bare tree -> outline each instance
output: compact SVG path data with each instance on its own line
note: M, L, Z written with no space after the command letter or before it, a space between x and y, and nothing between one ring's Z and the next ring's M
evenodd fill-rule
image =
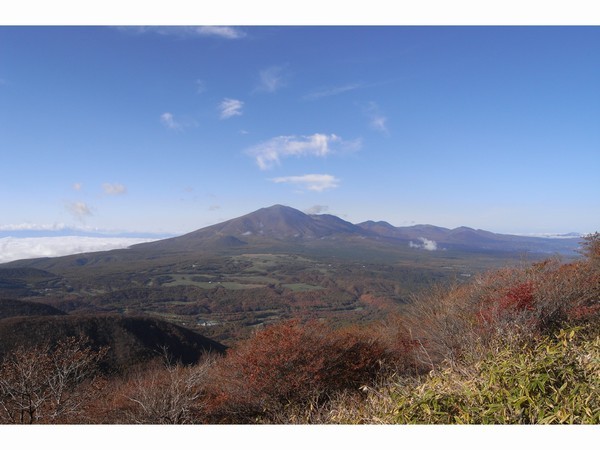
M202 399L208 371L214 360L210 355L194 366L174 365L166 360L164 365L153 369L147 369L131 378L121 393L126 402L122 408L124 421L128 423L145 424L187 424L195 422L202 411Z
M106 355L107 349L96 351L90 348L86 338L69 337L52 346L48 344L28 349L22 347L6 356L0 365L0 420L4 423L30 424L35 423L57 423L72 420L79 412L86 397L85 390L81 388L84 382L91 380L97 372L98 362Z

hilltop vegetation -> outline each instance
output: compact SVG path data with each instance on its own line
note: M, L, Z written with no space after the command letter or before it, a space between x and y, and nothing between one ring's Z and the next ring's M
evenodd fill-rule
M292 320L261 328L247 339L241 340L222 357L208 351L198 363L188 364L167 358L121 374L107 374L97 370L108 351L72 337L47 348L13 350L0 364L0 412L4 423L423 423L600 423L600 234L587 237L581 261L562 263L556 259L474 275L467 283L432 288L410 299L401 312L367 325L341 326L318 320ZM33 365L44 367L54 360L53 371L26 370ZM70 361L84 361L77 370L68 370ZM25 377L33 373L46 373L45 377Z

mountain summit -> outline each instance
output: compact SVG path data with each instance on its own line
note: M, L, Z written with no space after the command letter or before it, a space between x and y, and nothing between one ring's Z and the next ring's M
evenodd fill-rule
M290 207L277 204L270 207L263 208L243 216L197 230L193 232L174 238L133 246L137 248L175 250L191 250L204 248L229 247L277 241L295 242L327 238L328 237L357 235L362 236L372 234L358 226L332 215L309 215Z

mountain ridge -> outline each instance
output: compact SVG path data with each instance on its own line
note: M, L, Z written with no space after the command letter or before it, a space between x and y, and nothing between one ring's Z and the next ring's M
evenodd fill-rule
M452 229L426 224L421 224L403 227L396 227L385 221L368 221L354 224L332 214L307 214L291 207L277 204L269 207L262 208L253 212L173 238L134 245L130 249L183 250L214 249L250 246L271 243L292 242L299 243L320 240L360 239L367 240L387 240L393 244L417 247L409 243L419 239L436 242L438 249L484 250L499 251L523 251L573 254L578 244L578 238L564 239L561 243L549 238L503 234L464 226Z
M133 245L126 249L84 253L51 258L35 258L4 263L0 267L35 267L49 271L55 264L66 262L72 266L98 265L118 261L155 260L183 254L220 254L224 252L295 252L301 250L310 252L325 248L331 254L352 246L358 253L363 249L377 252L398 249L449 251L555 254L575 256L579 243L579 238L553 239L549 238L500 234L463 226L452 229L424 224L401 227L396 227L384 221L370 221L354 224L332 214L307 214L291 207L277 204L179 236Z

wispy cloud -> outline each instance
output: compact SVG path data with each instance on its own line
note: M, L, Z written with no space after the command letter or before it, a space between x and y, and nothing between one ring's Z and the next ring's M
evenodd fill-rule
M0 231L58 231L66 229L68 227L63 223L44 224L24 223L18 224L6 224L0 225Z
M313 205L313 206L309 208L304 211L305 213L310 215L313 214L320 214L329 210L329 206L323 205Z
M387 117L383 114L381 112L378 106L375 102L370 102L366 110L368 116L370 121L369 123L370 127L374 130L382 133L389 136L389 131L387 127Z
M166 127L173 130L180 130L182 129L182 125L178 122L175 119L173 114L169 112L164 112L166 113L161 114L160 119L161 123Z
M81 191L82 187L83 189L83 184L79 182L77 182L72 185L73 190L77 191Z
M232 40L244 38L248 35L242 30L236 27L224 26L141 26L137 27L117 27L122 31L136 34L153 33L165 36L174 36L179 38L212 37Z
M322 191L339 187L340 180L332 175L326 174L306 174L308 175L295 176L279 177L271 179L274 183L283 183L296 185L301 187L302 189L311 191L322 192Z
M76 219L81 220L88 216L92 216L92 211L90 207L84 202L73 202L66 204L66 208Z
M197 79L195 80L196 92L197 94L201 94L205 92L206 92L207 88L206 87L206 83L201 79Z
M360 141L345 141L340 137L334 134L323 134L318 133L308 136L279 136L258 144L246 150L246 154L255 158L257 164L261 170L266 170L280 164L281 158L292 156L311 156L324 157L335 151L354 149L360 146Z
M126 193L127 192L127 188L122 184L118 183L103 183L102 186L104 192L108 195L121 195Z
M226 98L219 104L220 118L223 119L228 119L235 116L242 115L242 109L245 102L234 99Z
M363 85L359 83L352 83L334 87L323 88L306 94L303 98L305 100L317 100L323 98L337 95L361 88Z
M255 91L259 91L271 93L275 92L281 88L285 86L284 66L271 66L259 72L259 84L255 90Z
M240 39L246 37L246 33L240 29L235 27L225 26L202 26L198 27L194 27L197 34L203 36L210 36L228 39Z

